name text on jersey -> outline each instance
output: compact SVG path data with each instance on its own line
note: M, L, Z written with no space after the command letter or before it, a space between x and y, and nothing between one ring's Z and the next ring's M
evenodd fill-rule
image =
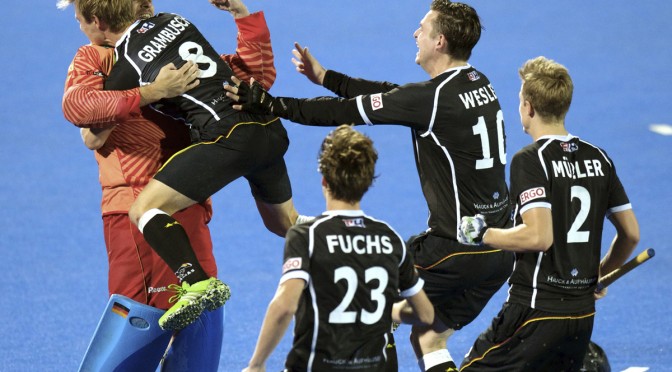
M554 174L555 177L563 177L575 179L590 177L604 176L602 169L602 165L600 161L596 159L589 159L581 161L570 162L566 157L563 157L564 160L560 161L553 160L552 162Z
M328 247L330 253L334 253L337 249L345 253L370 254L390 254L394 250L389 236L369 235L363 236L365 235L327 235L326 239Z
M138 52L138 57L145 62L150 62L159 54L187 28L191 24L185 19L176 15L176 17L172 19L168 25L159 31L157 35L146 45Z
M482 106L498 99L496 95L493 87L489 83L488 85L465 93L460 93L459 96L466 109L469 109L478 106Z

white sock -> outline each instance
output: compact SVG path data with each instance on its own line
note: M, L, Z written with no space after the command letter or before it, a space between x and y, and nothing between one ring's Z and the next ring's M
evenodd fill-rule
M422 359L424 363L425 371L437 365L447 362L453 361L452 357L447 349L441 349L429 353L424 355Z
M138 221L138 229L143 233L144 228L147 223L155 216L159 214L166 214L167 216L167 213L159 209L154 208L147 211L142 215Z

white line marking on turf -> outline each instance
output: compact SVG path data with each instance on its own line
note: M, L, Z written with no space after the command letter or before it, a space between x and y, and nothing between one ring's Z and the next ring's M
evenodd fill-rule
M672 135L672 125L666 124L652 124L648 127L652 132L668 136Z
M630 367L626 369L621 372L645 372L649 370L649 367Z

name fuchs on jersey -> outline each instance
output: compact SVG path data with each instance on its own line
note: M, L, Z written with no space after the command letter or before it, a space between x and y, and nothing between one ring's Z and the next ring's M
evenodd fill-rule
M390 237L385 235L327 235L326 237L327 246L330 253L334 253L337 249L346 254L353 253L360 254L389 254L393 252L393 246Z
M145 62L150 62L158 55L190 25L190 22L180 16L176 16L170 21L168 25L163 28L147 45L143 46L138 53L138 57ZM141 28L136 31L139 33L145 33L149 29L154 28L153 23L150 27L150 22L143 24Z

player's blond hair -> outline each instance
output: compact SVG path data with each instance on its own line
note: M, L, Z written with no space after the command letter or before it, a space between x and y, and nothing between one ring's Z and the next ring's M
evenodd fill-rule
M338 200L352 203L359 202L374 180L375 165L378 155L370 138L347 125L342 125L335 129L323 140L319 156L319 170L326 182L332 197Z
M521 91L523 99L530 102L536 113L542 117L553 121L564 120L571 104L573 92L573 82L566 67L552 60L542 56L526 61L519 70L519 75L522 80L522 89Z
M135 8L132 0L58 0L57 5L58 9L63 9L74 3L86 22L91 23L94 16L103 21L106 22L112 32L121 32L136 20Z

